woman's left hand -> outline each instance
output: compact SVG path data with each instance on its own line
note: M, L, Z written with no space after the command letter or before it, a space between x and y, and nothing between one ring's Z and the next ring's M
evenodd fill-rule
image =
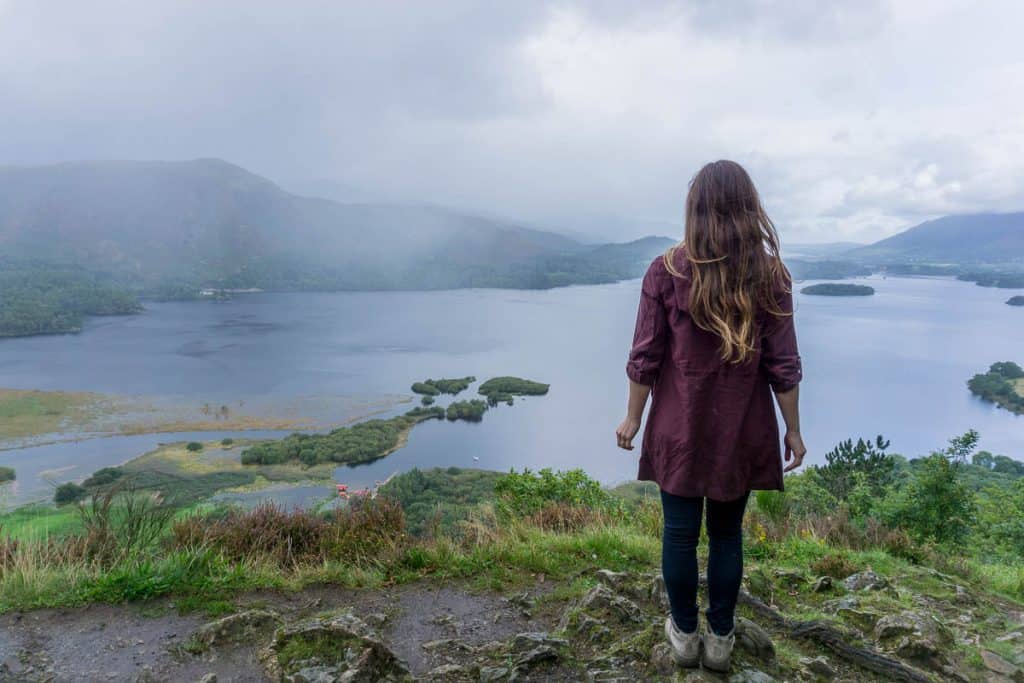
M638 432L640 427L640 419L626 417L616 430L617 446L626 450L633 450L632 441Z

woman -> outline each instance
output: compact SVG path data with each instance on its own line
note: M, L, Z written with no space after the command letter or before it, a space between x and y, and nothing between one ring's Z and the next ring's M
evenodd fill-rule
M654 261L644 277L634 340L628 363L629 395L627 416L616 431L618 446L631 451L649 394L654 393L643 439L638 478L659 484L664 515L662 570L672 612L664 625L676 662L695 667L701 660L708 669L727 671L734 640L734 613L742 576L742 520L749 492L755 489L783 490L783 471L777 422L771 396L775 396L785 422L785 472L799 467L806 452L800 432L797 388L803 374L795 336L790 277L779 256L777 234L746 171L734 161L717 161L702 168L692 181L686 201L685 241ZM703 638L698 635L698 571L696 550L706 499L709 545L707 626Z

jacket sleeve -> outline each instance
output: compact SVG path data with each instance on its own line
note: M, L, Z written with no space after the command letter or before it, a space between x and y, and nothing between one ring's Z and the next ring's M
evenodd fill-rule
M780 308L784 315L767 314L766 328L762 343L761 367L766 374L774 392L784 393L795 387L802 380L802 364L798 349L793 311L793 296L790 286L777 294L777 300Z
M643 281L637 317L633 343L626 368L627 376L634 382L650 386L654 384L658 376L667 345L669 332L666 312L657 284L657 277L652 266L645 276Z

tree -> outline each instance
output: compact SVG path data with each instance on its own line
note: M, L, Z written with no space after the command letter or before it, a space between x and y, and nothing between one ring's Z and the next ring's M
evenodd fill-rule
M855 473L863 473L862 484L867 485L874 493L879 493L891 480L895 465L895 458L885 452L891 443L879 435L874 442L859 439L855 445L850 438L839 444L825 456L827 464L819 468L820 480L825 489L840 501L845 501L858 482Z
M57 487L55 491L54 498L55 503L59 506L76 502L85 498L88 494L87 490L83 487L73 482L68 482Z

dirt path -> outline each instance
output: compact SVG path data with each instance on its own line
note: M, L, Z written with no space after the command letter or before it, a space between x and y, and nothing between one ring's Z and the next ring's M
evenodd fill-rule
M267 640L224 647L195 656L182 650L193 632L211 619L199 614L179 615L168 601L140 606L94 606L70 610L44 610L0 616L0 681L90 682L95 681L199 681L208 674L215 674L218 683L268 680L257 653ZM553 626L549 618L528 615L517 603L493 594L478 594L459 588L424 582L380 592L317 587L294 593L263 593L241 596L237 601L239 610L259 608L277 611L286 622L323 612L348 608L364 619L380 622L385 644L407 664L416 677L445 662L443 653L422 648L422 644L453 639L472 645L503 639L524 631L550 630Z

